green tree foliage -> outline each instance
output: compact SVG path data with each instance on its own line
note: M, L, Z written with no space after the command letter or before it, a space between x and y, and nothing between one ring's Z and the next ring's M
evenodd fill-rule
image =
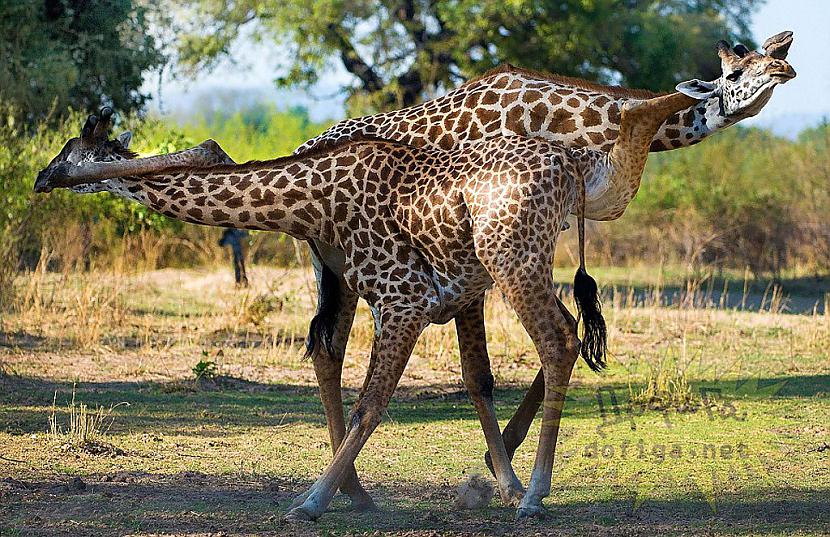
M668 89L681 80L696 77L714 78L720 72L714 45L720 38L752 45L747 26L751 11L764 0L275 0L190 0L189 31L183 33L179 42L180 64L192 70L208 68L229 52L232 43L247 26L258 37L275 40L284 52L282 85L307 85L315 82L337 62L354 76L350 88L352 113L408 106L443 89L452 88L468 78L504 62L535 69L656 90Z
M89 111L106 102L122 112L140 108L147 97L138 92L145 72L162 64L163 58L151 34L147 10L131 0L88 1L83 0L0 1L0 100L13 105L16 112L28 120L44 116L52 109L62 116L70 107Z

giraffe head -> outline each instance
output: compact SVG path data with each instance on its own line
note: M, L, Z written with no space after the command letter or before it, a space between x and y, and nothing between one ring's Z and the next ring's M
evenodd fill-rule
M756 115L769 100L775 87L779 84L785 83L796 76L795 71L785 59L792 41L792 32L782 32L768 39L763 46L764 52L752 51L740 43L731 48L726 41L720 41L717 45L722 67L722 77L716 82L720 85L723 113L729 118L739 120Z
M48 192L53 188L47 184L48 177L56 170L62 167L77 166L84 162L111 162L128 160L136 157L136 154L128 149L133 135L128 131L121 134L111 141L107 137L113 113L112 109L108 107L103 107L98 116L93 114L88 117L82 129L79 137L70 138L59 153L38 175L35 185L35 190L39 192ZM69 187L73 191L79 193L91 193L106 190L105 185L98 183L91 183Z
M38 175L33 189L37 192L49 192L54 188L68 188L77 193L93 193L112 190L116 178L152 173L159 168L177 166L204 167L220 164L233 164L234 160L214 141L209 139L194 147L168 154L133 160L137 155L128 149L132 136L130 132L126 132L111 140L107 140L107 133L112 115L112 109L104 108L98 116L92 115L88 118L79 137L70 139L58 155ZM105 169L96 168L92 165L102 164Z

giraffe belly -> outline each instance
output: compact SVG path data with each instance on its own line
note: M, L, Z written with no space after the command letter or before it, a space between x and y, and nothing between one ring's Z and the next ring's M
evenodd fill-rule
M432 280L441 305L432 312L431 321L436 324L445 324L476 301L482 294L492 287L493 281L489 274L476 257L467 263L455 264L449 272L445 267L438 268L433 266L432 275Z

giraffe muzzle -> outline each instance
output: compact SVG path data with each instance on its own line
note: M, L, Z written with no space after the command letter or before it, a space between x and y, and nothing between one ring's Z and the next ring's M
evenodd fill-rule
M48 168L39 172L36 179L34 186L34 193L48 193L52 191L53 187L49 183L49 176L50 174Z
M39 193L48 193L57 188L65 188L92 181L85 181L74 179L73 174L73 168L79 168L66 161L62 161L39 172L34 185L34 192Z
M797 75L796 71L788 64L771 73L771 76L777 79L783 83L788 81L796 77Z

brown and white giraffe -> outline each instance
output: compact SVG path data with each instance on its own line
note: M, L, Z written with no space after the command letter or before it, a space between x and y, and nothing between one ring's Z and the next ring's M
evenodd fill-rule
M625 104L656 95L647 91L597 85L583 80L536 73L507 65L490 72L436 99L402 110L342 121L298 148L296 154L312 149L318 145L368 135L375 135L421 147L454 147L474 140L504 135L537 136L572 146L606 150L614 143L619 131L621 107ZM660 126L651 143L651 152L692 146L710 135L758 113L769 100L777 82L769 76L770 70L782 65L792 42L792 32L782 32L765 40L762 53L750 51L741 44L731 48L724 41L717 43L723 74L715 83L723 90L718 95L694 104L672 115ZM342 254L327 244L315 242L311 247L319 294L317 313L309 330L309 349L320 386L320 392L332 436L332 448L336 449L344 430L340 379L347 341L357 306L357 296L341 283ZM630 184L597 182L588 185L587 219L602 220L618 218L639 188L637 181ZM540 370L516 413L503 431L506 449L510 458L524 439L542 400L544 381ZM456 329L466 342L459 341L460 353L487 353L485 323L469 321ZM493 378L488 368L477 376L482 380L470 395L477 409L492 407ZM357 505L368 505L356 478L346 482L346 490ZM493 470L490 455L486 453L487 465ZM561 303L562 312L575 322Z
M561 118L560 109L553 105L557 98L572 95L580 99L588 96L587 108L579 112L593 118L591 106L600 105L606 117L603 131L614 137L618 133L619 108L627 102L636 102L648 93L597 86L583 81L544 76L515 69L506 69L481 78L440 99L403 111L343 122L317 138L319 144L377 132L380 126L386 125L385 135L403 138L416 145L432 146L438 119L426 132L422 129L423 117L436 118L449 114L457 114L451 123L460 144L466 134L458 120L458 95L464 95L472 88L480 101L476 106L486 111L482 116L493 125L521 110L525 113L523 125L533 126L532 112L523 96L546 88L549 93L541 103L551 103L548 109L552 118ZM758 112L768 100L776 81L769 76L770 71L786 65L783 60L791 42L791 33L785 32L768 40L764 46L766 54L751 53L739 45L733 50L719 43L725 76L715 82L728 96L710 98L668 119L682 123L674 125L665 122L652 142L652 150L696 142L712 132ZM315 240L314 256L321 296L318 314L312 324L312 334L319 333L319 337L310 339L310 349L330 352L313 352L313 357L334 451L345 433L340 386L343 356L358 296L338 281L343 265L342 253L322 242ZM492 402L493 379L489 369L481 304L473 304L465 317L456 319L462 359L478 368L464 377L485 432L498 429ZM544 381L541 369L524 400L504 432L504 449L510 458L524 438L542 400ZM638 178L630 183L589 182L594 207L614 201L604 209L624 210L639 185ZM353 471L342 485L358 509L372 506L371 498L364 492ZM571 126L567 119L564 126L556 128L554 120L547 123L549 130L540 134L555 139ZM498 135L500 131L480 123L478 128L488 136ZM580 142L590 145L597 132L586 132ZM561 312L574 324L574 320L560 302ZM600 147L607 147L611 141L608 137ZM589 205L589 216L598 217ZM488 451L487 464L494 470ZM499 117L489 113L501 110ZM502 100L513 107L502 107ZM518 130L519 135L534 134ZM496 105L489 104L497 96ZM480 95L483 87L488 94Z
M576 333L555 297L550 267L559 230L573 207L579 188L590 182L631 183L640 177L654 132L669 115L721 90L717 85L695 82L678 86L684 91L623 106L619 136L609 153L588 149L572 149L539 138L509 137L491 139L446 151L413 147L390 141L352 141L277 160L207 167L154 168L143 161L95 164L92 172L72 158L79 139L70 140L58 158L39 174L34 189L43 191L103 180L118 184L130 197L168 216L199 224L286 232L300 239L321 241L344 251L343 277L347 286L370 304L375 320L374 362L350 418L350 426L330 466L288 514L288 519L315 519L323 513L337 489L352 470L354 459L380 420L421 330L430 323L465 317L471 306L482 303L485 290L495 282L508 298L539 352L545 379L543 422L536 460L527 492L524 496L500 440L497 428L487 437L502 497L514 501L520 498L519 517L542 513L541 499L549 494L553 455L564 396L579 347ZM781 81L791 78L791 68L770 73ZM466 379L470 363L462 359ZM142 176L118 178L126 172Z
M480 139L504 135L537 136L571 146L606 150L616 141L620 124L620 111L624 104L656 95L647 91L603 86L577 79L541 74L506 65L467 83L445 96L401 110L342 121L295 150L298 154L324 144L369 135L402 141L415 146L448 148ZM770 71L782 66L792 43L792 32L782 32L765 40L762 53L721 42L717 46L722 66L722 77L714 82L723 90L719 94L674 113L660 127L651 142L651 152L686 147L759 112L769 100L777 81L769 76ZM308 348L314 364L334 451L345 431L340 381L346 346L359 298L342 283L342 253L318 240L310 245L318 286L318 311L310 327ZM629 184L589 183L587 217L596 220L618 219L638 190L639 180ZM540 370L521 404L503 432L505 448L510 458L522 443L543 399L544 381ZM461 355L487 354L483 311L471 311L463 326L457 325ZM488 367L475 375L479 384L466 383L478 415L489 414L488 422L495 421L492 400L493 378ZM357 508L372 505L354 474L343 486ZM485 458L493 472L489 451ZM575 322L561 303L562 312Z

